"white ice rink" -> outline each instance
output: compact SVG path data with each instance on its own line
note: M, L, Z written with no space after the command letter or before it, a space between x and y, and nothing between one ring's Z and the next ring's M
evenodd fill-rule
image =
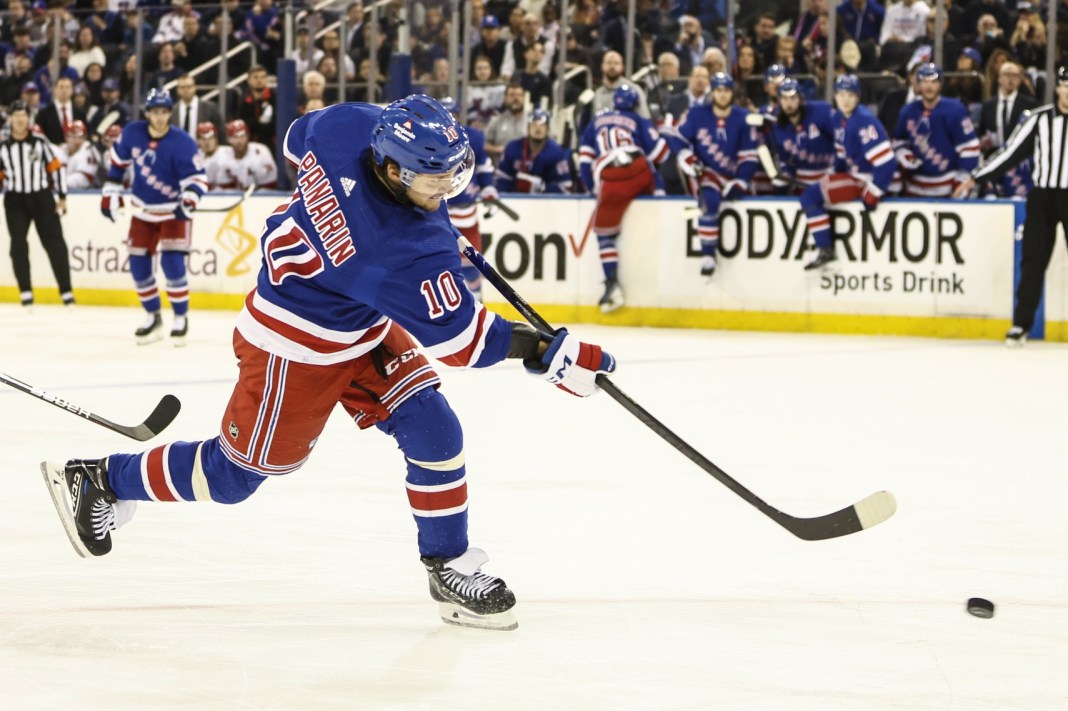
M305 468L265 485L243 505L143 504L104 559L80 560L66 539L37 469L40 461L148 448L1 385L3 490L0 512L0 709L537 709L844 709L1068 709L1068 346L1036 342L1016 352L994 342L578 327L572 330L615 353L622 365L615 383L717 464L770 503L800 517L828 513L885 487L898 498L898 515L870 531L823 543L796 540L683 457L606 396L578 401L524 374L515 362L484 371L442 371L445 393L465 423L472 542L491 554L486 571L504 576L518 597L516 632L477 631L445 626L428 594L405 492L403 461L391 440L376 431L358 432L339 409ZM183 400L180 417L153 443L213 436L236 374L229 336L236 314L193 312L189 347L134 347L131 332L143 317L135 309L37 307L32 316L13 305L0 305L0 370L122 423L138 423L167 391ZM986 597L998 605L994 619L976 619L963 610L970 596Z

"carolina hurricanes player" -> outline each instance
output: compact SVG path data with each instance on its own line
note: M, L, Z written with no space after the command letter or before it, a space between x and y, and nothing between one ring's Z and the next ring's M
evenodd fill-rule
M474 246L476 250L481 251L481 234L478 213L479 201L487 202L498 199L498 192L493 183L494 167L485 150L485 141L483 132L479 129L468 126L464 126L475 157L475 172L472 180L464 191L448 201L448 213L453 226ZM481 273L464 256L462 270L467 288L481 301ZM450 98L444 98L441 103L452 115L458 122L461 108L457 102ZM486 215L492 214L494 207L490 205Z
M251 186L266 188L274 188L277 182L277 167L271 151L261 143L251 141L248 127L242 119L236 119L227 123L227 140L233 151L233 164L227 168L233 180L233 187L239 190L243 190Z
M60 152L61 159L66 168L68 189L86 189L98 187L97 178L100 161L100 156L97 150L88 139L88 130L85 123L80 120L75 120L69 124L65 132L65 144Z
M197 124L196 135L197 143L202 155L206 178L210 190L226 190L233 189L233 179L228 170L234 164L233 149L227 145L219 145L218 138L215 125L208 120Z
M599 253L605 278L605 291L599 302L600 310L606 314L624 306L624 296L618 281L618 254L617 243L624 215L631 202L640 194L664 194L663 181L656 167L667 159L670 153L666 142L651 122L634 112L640 100L637 90L629 84L624 83L615 89L613 96L614 110L601 111L590 121L582 136L580 148L580 173L587 190L598 198L591 224L599 245Z
M133 167L131 193L132 203L144 209L133 216L127 241L130 269L141 304L148 314L148 320L134 332L139 345L155 342L163 338L160 297L155 274L154 255L159 252L159 262L166 278L166 291L175 315L170 336L175 346L184 346L188 327L189 288L186 267L186 257L191 246L191 218L207 186L197 145L189 134L169 124L174 103L168 91L152 89L145 99L145 119L128 124L110 150L108 177L102 189L101 212L114 222L116 209L123 204L123 180L129 167Z
M549 335L489 313L462 285L456 232L443 201L464 191L474 170L474 157L465 131L439 103L429 97L416 94L381 108L361 103L343 103L308 113L292 124L284 140L284 152L296 169L297 191L268 218L261 237L263 261L256 288L248 295L233 338L240 378L223 414L219 433L209 440L164 444L141 454L122 454L41 465L74 547L84 556L100 556L112 550L111 530L130 518L135 500L241 502L270 476L292 473L307 461L332 411L339 402L361 429L373 426L396 439L407 468L407 492L418 531L418 550L444 622L493 629L515 629L514 595L501 579L479 571L489 557L467 543L467 491L462 430L455 414L439 390L439 378L417 345L445 365L478 368L520 357L529 372L580 397L596 393L596 374L614 371L614 358L596 346L583 343L563 329ZM353 460L354 476L379 476L381 472L367 472Z

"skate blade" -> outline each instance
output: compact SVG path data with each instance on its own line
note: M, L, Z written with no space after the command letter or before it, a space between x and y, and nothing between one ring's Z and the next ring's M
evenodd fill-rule
M143 336L136 336L137 345L147 345L161 341L164 337L163 332L153 332Z
M605 303L599 304L600 311L604 314L611 313L618 310L624 306L624 302L620 301L616 302Z
M448 624L479 629L509 631L515 629L519 626L512 609L500 613L481 615L473 613L460 606L442 601L439 605L439 613L443 621Z
M183 348L187 345L186 336L182 335L183 336L171 336L172 345L176 348Z
M78 555L84 558L93 557L82 541L77 531L76 523L73 517L73 507L67 488L63 465L51 462L41 462L41 471L53 502L67 536Z

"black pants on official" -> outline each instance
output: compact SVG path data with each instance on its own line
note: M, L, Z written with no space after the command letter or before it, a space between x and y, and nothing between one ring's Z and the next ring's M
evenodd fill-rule
M11 239L10 256L19 290L24 293L32 290L27 236L31 223L35 226L52 268L60 294L71 293L71 278L68 251L52 191L45 190L31 193L19 193L5 192L4 199L7 227Z

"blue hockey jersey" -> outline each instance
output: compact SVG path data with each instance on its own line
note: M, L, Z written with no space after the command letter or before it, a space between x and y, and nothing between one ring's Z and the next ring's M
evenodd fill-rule
M506 358L511 339L511 325L480 305L463 285L456 230L451 226L444 202L433 214L398 202L374 174L369 139L382 109L369 104L345 103L308 113L291 125L284 140L284 153L297 169L297 190L268 217L261 238L263 261L256 288L248 295L236 326L244 338L262 350L299 362L326 365L356 358L372 350L384 337L393 320L422 344L427 354L450 366L484 367Z
M931 109L927 109L921 99L914 100L902 108L894 134L894 147L904 167L910 170L908 193L920 195L943 196L951 192L951 185L958 176L969 173L977 167L980 155L980 144L967 108L957 99L942 97ZM918 167L911 167L907 164L913 159L920 162Z
M485 141L484 134L480 129L464 125L464 129L467 134L475 157L475 172L473 177L464 192L448 201L448 205L453 208L470 206L477 202L483 190L493 185L494 173L493 165L485 150Z
M551 138L547 139L539 152L533 154L528 137L514 139L506 145L495 174L496 186L500 192L541 193L569 193L572 185L567 151Z
M126 125L109 150L110 165L107 177L109 181L122 183L128 167L132 166L131 200L134 205L141 206L152 212L170 212L177 208L182 191L188 189L202 196L207 190L207 180L197 144L190 135L173 127L160 139L150 137L147 120L138 120Z
M669 145L676 154L684 157L691 150L707 171L712 171L722 180L737 179L748 185L758 167L756 129L746 123L747 110L734 105L726 118L716 117L711 105L701 104L691 107L677 130L665 135Z
M801 109L802 114L799 123L795 125L780 114L772 128L772 138L784 174L794 175L799 185L806 186L818 182L821 177L831 172L836 158L835 141L835 122L831 105L822 101L805 102Z
M623 154L640 151L648 162L658 188L663 188L663 179L655 168L671 154L667 144L651 121L633 112L608 110L598 113L588 124L581 139L579 151L580 173L587 190L592 192L604 167L623 161L628 164L632 158Z
M876 116L863 105L858 105L852 115L847 118L839 111L834 111L835 134L837 158L835 171L849 173L867 182L872 193L881 198L890 186L896 167L893 150L885 130Z

